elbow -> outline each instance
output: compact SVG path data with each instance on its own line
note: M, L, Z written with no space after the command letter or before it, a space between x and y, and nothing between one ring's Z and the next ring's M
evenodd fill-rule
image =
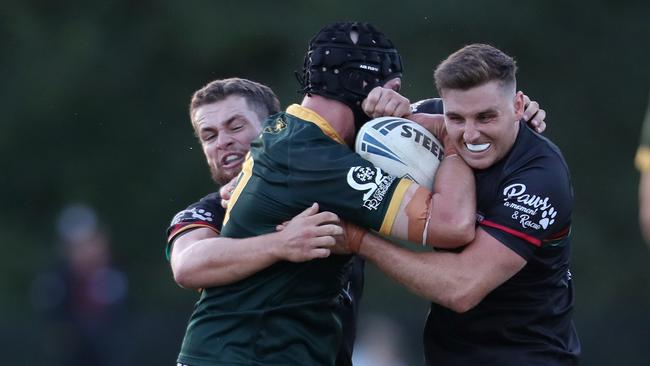
M197 289L201 287L197 282L195 278L194 271L186 266L184 266L180 263L172 263L172 269L174 280L178 286L187 289Z
M469 311L478 305L482 299L482 297L470 291L462 291L457 293L450 297L448 301L447 307L451 310L455 312L460 314L465 313Z
M174 281L175 281L177 285L183 288L192 288L191 283L191 276L189 276L189 274L184 271L175 269L173 272Z
M441 216L439 217L432 218L429 229L429 234L430 238L428 242L436 247L448 249L463 247L473 241L476 233L475 223L473 219L465 218L460 219Z
M448 307L453 311L460 314L465 313L472 309L477 305L478 305L479 301L474 301L473 299L465 297L460 297L451 300Z
M470 224L457 224L453 227L454 229L449 239L449 245L453 248L458 248L466 245L473 241L475 236L475 227L473 222Z

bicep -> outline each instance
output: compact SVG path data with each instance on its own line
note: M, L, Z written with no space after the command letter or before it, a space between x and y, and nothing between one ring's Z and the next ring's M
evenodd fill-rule
M444 159L437 174L433 192L423 187L413 184L405 191L396 216L390 235L418 243L426 244L441 248L456 248L466 245L474 238L476 205L474 178L472 173L461 159Z
M205 227L199 227L182 233L173 240L171 244L171 261L173 266L174 258L178 258L181 253L192 245L201 240L212 238L218 238L219 234L215 231L209 228Z

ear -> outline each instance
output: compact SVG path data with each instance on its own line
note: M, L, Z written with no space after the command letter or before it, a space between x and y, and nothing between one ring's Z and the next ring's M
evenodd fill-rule
M519 121L523 116L524 108L525 110L524 96L523 92L519 91L515 94L513 101L516 120Z

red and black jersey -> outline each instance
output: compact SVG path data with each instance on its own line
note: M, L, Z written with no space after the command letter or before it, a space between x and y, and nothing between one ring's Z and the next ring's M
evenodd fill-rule
M474 308L462 315L436 304L432 304L424 333L425 353L427 365L575 365L581 349L572 319L573 291L570 269L570 229L573 206L573 191L568 167L558 147L520 122L519 132L513 149L500 161L485 170L475 170L477 190L477 223L484 230L527 261L523 269L489 294ZM438 99L420 103L414 110L427 113L442 113L442 102Z
M171 245L176 238L181 234L195 228L204 227L213 230L215 233L220 234L225 213L225 209L221 206L219 193L215 192L207 195L189 206L175 215L167 230L167 237L166 256L169 261L171 253Z

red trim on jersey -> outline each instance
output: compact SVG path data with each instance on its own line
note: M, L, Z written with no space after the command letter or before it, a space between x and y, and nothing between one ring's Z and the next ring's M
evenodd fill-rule
M211 224L204 221L195 221L193 222L185 223L181 223L174 225L168 237L168 242L171 242L179 234L186 231L190 229L204 227L210 229L214 231L218 234L220 234L219 230L218 230Z
M538 247L542 246L541 245L541 240L524 233L505 226L499 224L488 220L482 220L479 224L494 228L495 228L510 234L526 241Z
M566 227L558 232L553 234L548 238L543 241L553 241L561 239L564 239L569 234L571 226L570 225Z

